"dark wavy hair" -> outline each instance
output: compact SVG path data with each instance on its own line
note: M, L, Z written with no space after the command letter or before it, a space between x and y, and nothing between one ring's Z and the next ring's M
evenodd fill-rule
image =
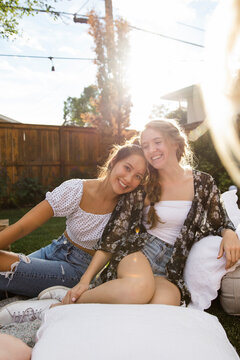
M110 152L109 156L105 163L99 170L98 177L101 178L107 177L109 173L117 163L118 162L132 155L138 155L142 157L145 160L146 164L146 173L147 171L147 162L144 156L143 150L142 150L141 146L133 143L127 142L126 144L119 146L121 145L114 145L111 151ZM145 180L145 176L144 179L142 180Z

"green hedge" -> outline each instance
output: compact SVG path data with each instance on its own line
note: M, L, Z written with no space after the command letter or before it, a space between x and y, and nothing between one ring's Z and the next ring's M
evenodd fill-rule
M231 179L221 162L217 154L212 141L212 140L208 130L204 135L194 142L190 143L192 149L195 155L196 168L200 170L208 173L212 175L216 182L221 192L227 191L230 185L234 184L233 180Z
M32 178L25 176L20 177L18 181L13 184L12 185L9 178L5 167L0 167L0 208L21 208L30 206L31 207L37 204L45 198L45 195L48 190L51 190L60 185L63 181L74 178L80 178L85 179L92 178L96 177L96 171L93 170L92 173L88 172L83 172L76 168L72 169L68 178L60 177L55 179L54 183L48 186L44 186L40 183L38 178Z

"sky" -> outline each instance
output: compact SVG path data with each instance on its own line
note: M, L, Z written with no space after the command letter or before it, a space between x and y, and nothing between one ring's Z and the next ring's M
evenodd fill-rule
M96 67L91 60L63 60L53 59L53 63L48 59L27 58L0 56L0 114L10 117L23 123L57 125L61 125L63 121L63 111L64 101L69 97L79 97L85 87L96 83ZM139 130L148 121L154 105L164 104L172 108L178 105L161 101L161 96L201 81L204 62L204 48L164 38L160 36L141 31L131 30L130 35L130 48L128 73L126 74L133 105L131 113L130 127ZM112 0L114 18L121 16L133 26L156 33L161 34L204 46L205 29L217 4L217 0L150 0L146 1L132 0ZM21 35L14 40L0 39L0 55L24 55L53 57L84 58L94 59L93 40L88 33L88 25L73 22L73 16L63 16L56 21L47 14L39 14L35 16L24 17L20 22ZM101 17L105 15L105 5L104 0L58 0L54 5L55 10L84 15L93 8ZM55 72L50 70L54 64Z

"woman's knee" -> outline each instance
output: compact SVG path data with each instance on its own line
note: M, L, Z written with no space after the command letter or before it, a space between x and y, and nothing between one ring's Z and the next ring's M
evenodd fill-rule
M181 295L180 290L176 287L178 286L172 285L174 286L171 290L167 295L166 304L176 306L180 306L181 302Z
M154 279L144 277L140 277L136 278L132 277L130 278L126 278L122 280L125 282L124 291L124 298L126 299L126 303L135 304L144 304L148 303L153 296L155 290L155 286Z
M124 280L125 284L124 291L129 303L145 303L149 302L153 295L155 290L155 283L153 274L149 263L147 259L141 252L137 252L129 255L124 258L120 263L118 269L118 278Z
M22 254L17 254L0 250L0 274L3 275L8 278L11 278L16 270L20 262L22 261L26 263L30 263L31 262L29 258L26 256Z
M19 255L14 253L2 250L0 250L0 271L11 271L14 264L19 261Z
M0 250L0 271L12 271L17 268L17 267L21 260L26 263L30 263L31 261L28 256L11 252L4 251Z
M154 304L163 304L170 305L179 306L181 302L181 293L178 287L174 284L167 280L163 278L157 278L155 279L156 283L156 289L154 295L149 303Z

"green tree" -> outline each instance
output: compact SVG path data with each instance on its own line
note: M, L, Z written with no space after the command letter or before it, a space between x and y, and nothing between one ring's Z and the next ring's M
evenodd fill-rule
M150 119L156 119L165 118L167 113L170 112L169 108L165 105L164 104L156 105L157 104L153 105L153 107L150 115Z
M112 23L102 20L92 11L89 15L89 21L90 27L89 34L94 38L96 56L95 63L97 66L97 84L99 92L99 96L95 102L97 114L86 114L85 121L86 121L99 129L105 149L108 150L108 146L114 142L121 143L124 137L124 129L129 126L130 114L132 104L128 89L126 82L127 66L127 56L129 48L129 38L128 40L129 26L122 18Z
M154 105L150 116L151 119L162 118L174 119L178 120L181 125L183 125L187 123L187 109L183 107L179 106L178 108L174 110L170 110L168 107L163 104L159 104L161 105Z
M177 121L182 125L186 124L187 122L187 109L182 107L180 107L175 110L171 111L166 114L166 118L171 119L179 120Z
M19 34L19 22L24 15L30 16L28 15L33 15L37 13L34 9L36 7L47 12L49 12L53 9L51 5L49 5L50 1L36 0L24 0L20 2L19 0L0 0L0 38L5 38L7 39L14 35ZM55 19L58 15L57 12L52 12L52 14ZM55 2L57 0L51 0Z
M87 113L96 116L97 112L96 108L95 101L98 97L98 90L96 86L92 85L84 88L83 92L79 98L75 97L68 97L66 101L64 101L64 116L63 114L64 121L63 125L80 126L84 126L89 125L86 120L83 122L83 114Z
M200 137L195 141L190 143L196 158L197 168L200 170L211 174L215 180L221 191L222 192L228 190L228 187L233 184L233 181L228 174L221 162L214 147L209 131L208 130L205 134Z

